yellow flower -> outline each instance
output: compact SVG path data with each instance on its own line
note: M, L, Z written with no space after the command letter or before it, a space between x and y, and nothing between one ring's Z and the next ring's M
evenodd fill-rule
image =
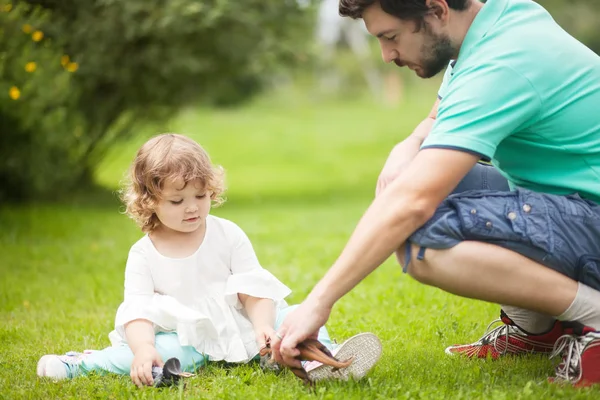
M9 95L11 99L16 100L20 98L20 91L16 86L12 86L9 90Z
M10 12L12 8L12 4L8 3L10 4L6 4L3 9L3 11L8 12Z
M34 32L33 31L32 37L33 41L38 42L42 40L44 36L43 32L38 30Z
M74 62L69 62L66 67L65 67L67 71L72 72L74 72L78 70L78 63Z
M38 65L34 62L27 62L25 66L25 70L30 73L34 72L36 70L37 66Z
M28 34L32 32L33 28L30 24L27 24L23 25L22 29L24 33Z
M70 60L70 57L67 55L63 55L61 58L61 64L64 68L65 67L69 64Z

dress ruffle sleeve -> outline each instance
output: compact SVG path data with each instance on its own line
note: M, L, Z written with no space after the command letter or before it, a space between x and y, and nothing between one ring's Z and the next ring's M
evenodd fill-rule
M172 297L158 294L154 294L151 299L145 301L137 300L130 300L122 303L117 312L115 323L115 330L121 338L125 338L125 325L128 323L137 319L144 319L150 321L154 326L155 332L164 331L177 331L180 336L180 341L186 344L200 342L204 340L210 341L218 339L218 332L212 321L210 310L201 311L193 309L182 304Z
M228 304L238 309L243 308L237 296L238 293L249 295L253 297L273 299L276 303L280 303L292 292L289 288L281 282L272 274L261 266L254 251L253 247L247 235L236 225L232 223L231 228L232 245L231 252L230 268L231 274L228 278L225 290L225 299Z
M271 299L277 302L282 300L290 294L291 290L268 271L262 268L257 268L251 270L231 275L227 282L225 292L225 299L228 304L239 309L242 307L237 295L240 293L259 298L266 298Z

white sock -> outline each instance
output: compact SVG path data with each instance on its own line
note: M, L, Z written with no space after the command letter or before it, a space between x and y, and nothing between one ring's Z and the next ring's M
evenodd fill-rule
M556 320L554 317L548 315L525 309L506 305L502 305L502 308L511 320L520 328L530 334L541 334L550 331Z
M591 288L581 283L578 283L578 290L575 298L572 304L561 315L557 316L557 319L567 321L576 321L593 328L596 330L600 330L600 292Z

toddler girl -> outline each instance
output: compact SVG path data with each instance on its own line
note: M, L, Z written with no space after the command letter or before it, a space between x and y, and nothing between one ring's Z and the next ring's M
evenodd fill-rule
M152 366L162 366L168 358L179 358L183 372L193 372L210 361L245 363L256 358L259 351L275 333L275 329L291 309L284 300L291 290L261 266L246 235L235 223L209 214L212 204L218 205L223 202L224 183L222 169L213 166L207 154L199 144L187 137L175 134L163 134L151 139L140 148L130 168L129 184L122 193L127 214L137 222L145 234L130 250L125 271L124 300L117 311L114 330L109 335L112 346L100 351L42 356L37 367L37 375L58 379L71 378L91 372L129 374L137 386L153 385ZM341 359L354 358L353 364L340 372L316 362L304 364L311 379L361 377L375 364L381 354L381 344L375 335L368 333L356 335L334 350L324 326L319 333L319 340Z

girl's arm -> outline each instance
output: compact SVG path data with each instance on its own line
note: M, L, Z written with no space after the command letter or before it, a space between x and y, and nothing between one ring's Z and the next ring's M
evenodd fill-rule
M135 357L131 365L130 376L133 382L139 387L153 384L152 365L162 366L164 363L155 348L155 341L154 328L152 322L146 319L148 314L143 309L150 304L154 293L154 285L151 272L149 268L149 261L142 246L134 245L130 251L127 262L125 274L125 283L124 302L130 305L117 313L117 324L124 328L126 340Z
M264 346L274 333L275 313L275 304L273 300L264 298L258 298L239 293L238 296L247 313L249 318L253 325L259 347L259 348Z
M154 347L155 337L153 326L149 320L139 319L130 322L127 324L125 329L127 338L127 342L134 355L142 348L145 346L149 346Z
M233 223L228 226L232 244L231 263L230 267L232 274L228 283L228 292L236 293L239 300L253 325L259 348L263 347L275 334L274 327L276 316L275 301L284 299L291 291L271 274L262 268L260 264L249 239L242 229ZM243 293L248 290L261 297L255 297Z
M152 371L152 365L163 366L164 364L155 347L155 337L153 325L150 321L142 319L137 319L126 324L125 329L128 344L134 355L134 358L131 367L130 376L133 382L139 387L153 384Z

